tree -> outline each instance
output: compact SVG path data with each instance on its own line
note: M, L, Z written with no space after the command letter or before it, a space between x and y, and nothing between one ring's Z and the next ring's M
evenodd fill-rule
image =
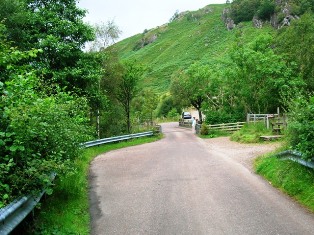
M115 24L114 20L111 20L106 23L107 24L103 23L95 24L94 28L95 30L95 40L91 42L88 46L91 51L99 51L106 48L111 45L114 44L119 37L122 32L116 24Z
M118 99L119 90L119 86L122 79L123 71L123 66L118 57L117 51L111 48L113 47L109 47L97 53L101 54L106 58L101 65L104 71L104 73L100 85L101 92L107 97L108 101L107 105L105 109L100 110L100 114L101 118L100 123L101 137L109 137L114 135L118 135L125 132L125 126L123 121L125 117L124 111Z
M275 54L272 48L273 39L271 35L265 34L259 37L249 45L244 45L241 39L238 40L231 55L231 57L233 64L229 65L229 70L226 71L227 83L228 83L227 90L228 95L233 98L243 111L245 113L263 113L276 112L278 106L282 105L281 100L282 96L290 90L298 89L302 84L291 68L287 66L282 56Z
M171 89L171 93L175 98L177 102L184 104L191 105L198 110L199 114L200 121L202 121L202 106L203 102L207 99L208 94L207 93L207 87L209 86L210 80L211 71L208 65L203 65L199 62L196 62L189 67L186 71L182 71L176 74L174 74L174 78L172 82Z
M232 18L235 22L236 24L245 21L251 21L256 13L260 5L260 0L233 0L231 4L231 10Z
M62 0L13 0L11 6L9 1L1 0L5 2L6 6L10 6L11 11L1 17L8 17L4 22L8 30L7 38L16 46L22 50L29 50L33 48L41 49L44 52L40 54L32 61L28 61L37 71L38 77L42 78L42 82L48 87L53 87L57 84L68 91L73 91L77 93L84 92L87 84L84 80L89 78L81 76L78 62L83 55L82 49L87 41L94 40L93 28L82 22L86 12L80 9L76 6L76 0L60 1Z
M171 111L174 112L176 112L176 116L177 115L181 112L182 108L178 102L175 102L174 98L175 98L174 96L167 94L163 96L162 95L161 100L158 108L157 115L159 117L167 117Z
M271 17L275 12L276 3L272 0L261 0L260 5L257 11L257 15L260 19L265 20L269 20Z
M1 22L6 26L8 34L7 32L6 36L8 41L14 42L15 45L19 44L22 40L26 40L30 36L27 34L27 30L26 27L29 26L30 16L30 15L26 10L26 5L24 0L0 0L0 22Z
M151 89L144 89L143 91L139 93L138 97L134 100L134 108L136 113L137 111L138 115L138 119L141 121L148 121L148 119L151 125L153 122L153 114L154 110L156 110L159 100L157 93Z
M290 27L284 28L280 31L278 38L278 43L276 44L277 52L283 55L288 64L292 65L296 64L295 70L306 84L306 89L309 91L313 91L314 87L314 56L313 58L314 50L314 18L313 14L307 13L298 20L293 21Z
M82 56L78 62L78 71L77 72L81 74L82 77L86 78L80 82L84 82L87 84L84 84L85 88L84 92L79 92L87 98L89 104L90 110L90 119L91 125L96 125L96 135L99 139L101 135L100 128L100 114L102 110L107 110L109 103L109 99L107 95L106 89L104 87L104 82L105 84L104 78L105 70L102 65L107 61L107 57L104 53L96 52L85 52Z
M131 131L131 122L130 118L131 110L131 103L134 97L137 95L138 91L138 83L139 79L143 76L144 71L143 67L137 64L133 61L127 61L123 63L124 69L124 71L121 79L119 82L118 89L117 98L122 105L124 109L126 117L126 121L127 131L129 134Z

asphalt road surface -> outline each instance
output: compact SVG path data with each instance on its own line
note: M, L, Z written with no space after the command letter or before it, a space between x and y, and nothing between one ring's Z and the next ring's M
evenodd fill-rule
M197 137L188 129L179 128L177 123L169 123L162 126L165 138L157 142L113 151L95 158L91 165L90 172L90 192L91 234L97 235L108 234L160 234L164 235L185 234L193 234L197 235L208 234L216 235L225 234L239 235L250 234L255 235L259 234L276 235L298 234L303 235L314 234L314 216L285 195L272 187L269 183L251 171L246 162L232 157L236 152L232 147L228 148L226 140L221 146L227 146L223 151L217 144L211 146L206 141ZM254 153L255 146L250 147L244 146L243 151Z

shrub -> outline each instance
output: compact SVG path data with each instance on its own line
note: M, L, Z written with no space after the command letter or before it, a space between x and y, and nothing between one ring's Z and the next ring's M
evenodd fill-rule
M303 96L299 96L290 103L290 113L288 129L288 139L291 147L303 153L304 158L309 160L314 157L314 97L307 98Z
M209 124L214 124L229 123L233 123L243 119L242 114L238 113L229 113L222 111L207 111L209 112L205 112L206 118L206 123Z
M74 171L73 162L75 158L79 156L81 143L87 140L89 131L86 127L85 112L86 109L86 100L76 98L66 93L58 92L54 95L48 96L41 94L36 91L38 84L38 79L30 73L23 76L17 76L11 81L6 83L6 91L2 91L5 95L1 96L0 116L1 120L0 131L0 150L1 154L0 163L0 196L0 207L10 202L17 197L31 193L35 193L42 189L50 186L50 176L52 172L59 174L66 174Z
M247 21L251 21L257 10L260 6L260 0L233 0L231 4L232 16L232 17L237 25L240 22Z
M172 108L167 115L167 117L172 119L178 117L179 115L176 108Z
M265 20L269 20L272 14L274 14L276 6L276 5L273 0L265 0L261 2L261 4L258 9L257 14L260 19Z
M170 96L166 96L161 102L157 112L157 116L160 117L167 117L169 112L171 112L175 109L177 112L178 113L180 112L181 108L176 105L173 99L174 98Z
M204 124L201 126L201 129L200 134L203 135L208 135L209 133L209 129L208 125Z

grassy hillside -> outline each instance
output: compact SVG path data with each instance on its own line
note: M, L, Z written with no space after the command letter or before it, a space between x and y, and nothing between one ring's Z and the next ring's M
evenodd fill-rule
M170 84L172 73L181 68L186 69L189 65L195 61L201 61L212 65L213 69L223 69L224 63L219 63L228 59L228 50L233 46L236 32L241 28L245 36L245 40L251 40L262 32L274 30L269 27L265 27L262 29L253 28L251 22L243 23L235 29L231 31L227 30L221 18L222 12L226 5L209 5L197 11L183 13L179 18L172 22L147 31L146 33L136 35L120 42L114 45L121 59L134 59L148 67L148 71L144 79L141 84L144 87L150 87L162 94L167 92ZM147 45L140 49L134 49L141 39L151 37L155 34L158 36L156 41Z

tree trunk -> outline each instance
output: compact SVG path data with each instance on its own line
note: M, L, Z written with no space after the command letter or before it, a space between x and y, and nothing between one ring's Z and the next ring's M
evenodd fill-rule
M130 103L128 100L126 109L127 119L127 131L130 135L131 129L130 114Z
M199 117L199 123L202 124L202 120L203 121L201 109L198 109Z

